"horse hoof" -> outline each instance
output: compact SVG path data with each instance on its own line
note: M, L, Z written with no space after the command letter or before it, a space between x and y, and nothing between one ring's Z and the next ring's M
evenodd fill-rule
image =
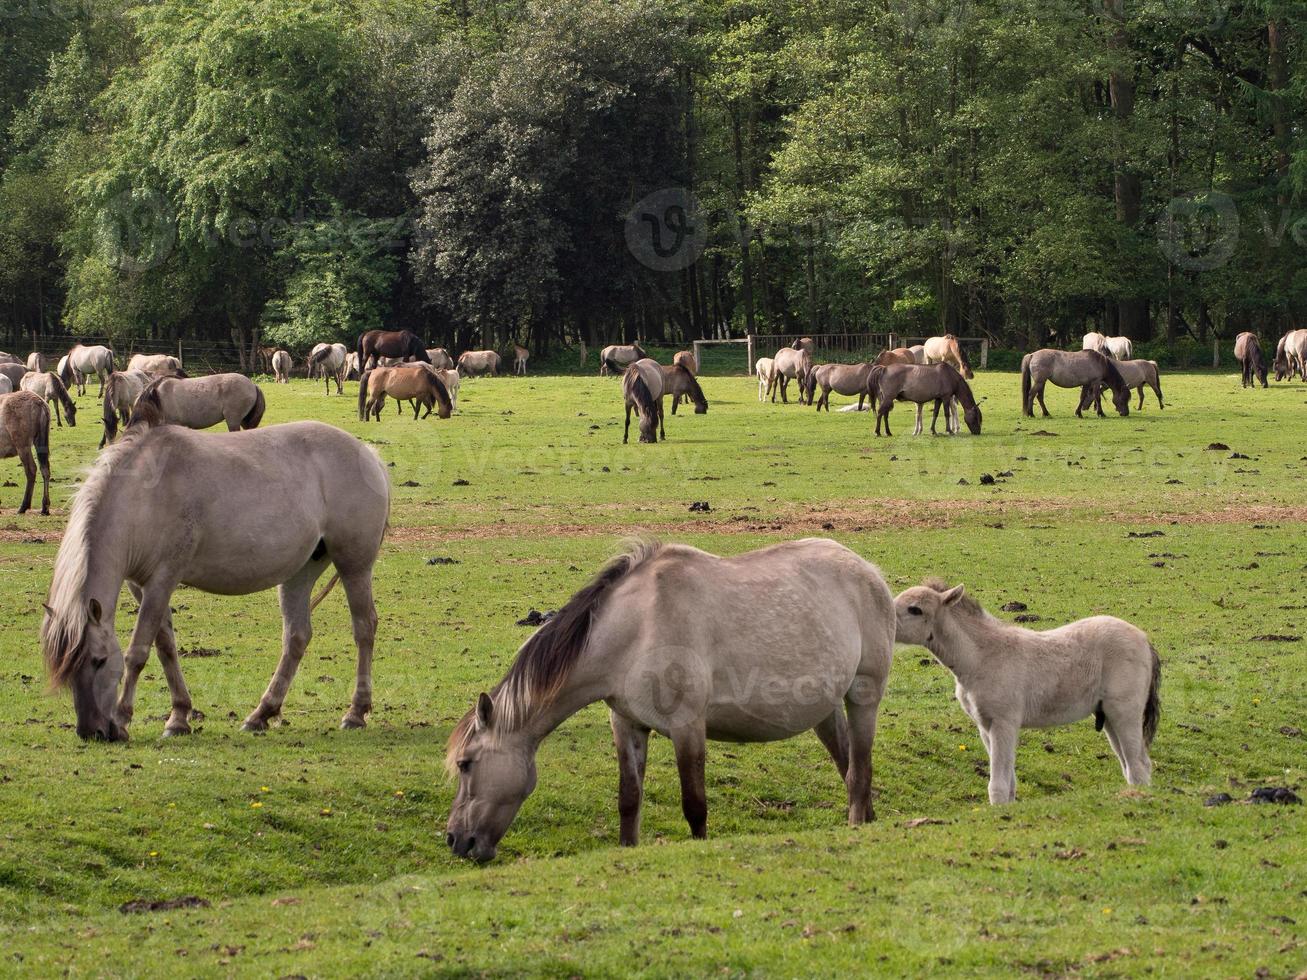
M341 730L354 730L361 729L366 727L366 722L362 719L347 715L342 720L340 726Z
M246 720L241 726L243 731L250 732L264 732L268 730L268 724L266 720L260 719L255 719L251 718Z
M185 736L193 733L188 725L184 727L169 727L164 729L162 736L164 738L169 738L179 736Z

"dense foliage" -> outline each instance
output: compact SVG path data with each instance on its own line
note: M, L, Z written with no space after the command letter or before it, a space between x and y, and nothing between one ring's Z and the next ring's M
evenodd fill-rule
M308 0L168 0L136 5L97 0L68 4L6 0L0 44L0 340L21 350L32 333L220 341L248 350L263 337L298 348L380 325L408 328L452 347L643 338L673 341L756 332L952 331L1017 347L1070 338L1090 328L1142 338L1229 336L1250 327L1272 335L1307 313L1307 132L1307 11L1293 0L905 0L811 4L790 0L544 0L531 3Z

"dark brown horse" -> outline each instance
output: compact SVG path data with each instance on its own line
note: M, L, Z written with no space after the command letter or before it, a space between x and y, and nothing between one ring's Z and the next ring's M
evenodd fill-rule
M889 414L896 400L914 402L918 405L914 435L922 434L922 405L933 400L932 434L936 434L936 424L941 405L945 408L947 433L951 435L961 429L957 423L954 399L961 403L968 428L973 435L980 435L983 416L968 384L959 372L948 363L929 365L894 365L882 368L874 375L879 405L877 416L876 436L880 435L881 424L884 423L886 435L892 435L889 426Z
M670 366L660 365L664 378L664 393L672 396L672 414L676 415L681 399L685 398L694 403L696 414L705 414L708 410L708 402L693 372L686 366L678 363Z
M1255 379L1260 381L1264 389L1268 387L1267 375L1268 369L1257 335L1250 332L1242 332L1237 336L1234 347L1234 356L1241 363L1243 387L1255 387Z
M365 371L379 363L378 358L386 357L430 363L430 357L422 340L409 330L391 331L372 330L362 334L358 341L359 367L360 371Z

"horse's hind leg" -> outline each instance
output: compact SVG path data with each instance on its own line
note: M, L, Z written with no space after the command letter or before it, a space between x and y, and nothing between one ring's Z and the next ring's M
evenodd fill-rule
M1034 397L1037 399L1044 417L1049 417L1050 415L1045 403L1044 394L1045 383L1041 381L1035 390Z
M850 826L856 826L875 818L872 796L872 779L873 773L872 756L879 705L885 686L884 679L877 680L869 676L859 678L862 682L857 689L858 697L846 697L845 704L848 717L849 751L849 763L846 775L846 786L848 794L848 821Z
M629 433L631 410L631 403L628 401L625 408L625 425L623 441L624 445L629 442Z
M265 731L269 720L279 715L287 692L312 635L310 602L313 586L328 564L324 561L312 561L279 587L279 601L283 619L283 639L281 656L276 669L257 707L244 721L242 728L247 731Z
M671 733L680 779L683 813L694 839L703 839L707 837L707 807L705 778L706 736L703 721L697 724Z
M1148 785L1151 781L1151 760L1144 740L1142 727L1143 707L1137 703L1118 702L1102 706L1105 716L1104 727L1109 740L1120 762L1125 780L1132 785Z
M27 447L20 452L19 456L26 480L26 486L22 503L17 512L19 514L24 514L30 509L35 483L37 469L31 448Z
M834 762L842 780L847 780L849 761L849 747L848 726L843 710L837 708L831 715L817 725L814 730Z
M619 785L618 806L620 821L620 845L633 847L639 843L643 794L643 783L645 778L649 729L639 725L614 711L610 711L610 723L616 748L619 771Z
M371 672L376 630L378 621L372 588L372 567L370 563L365 569L340 573L350 611L354 637L358 653L355 687L350 707L342 719L341 729L361 729L366 723L366 715L372 710L372 685Z

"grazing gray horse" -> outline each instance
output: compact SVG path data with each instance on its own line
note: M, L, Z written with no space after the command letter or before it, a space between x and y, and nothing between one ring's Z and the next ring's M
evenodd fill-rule
M1150 360L1137 359L1133 360L1117 360L1115 365L1130 390L1136 390L1138 394L1137 410L1142 409L1144 404L1144 386L1150 386L1158 399L1159 409L1164 409L1163 398L1160 387L1160 375L1157 363ZM1102 415L1101 399L1102 383L1095 383L1094 388L1095 403L1098 414Z
M459 780L447 827L447 842L455 855L483 862L491 860L520 807L536 784L536 753L541 742L570 716L597 700L608 704L619 772L620 843L631 847L639 842L648 738L653 730L671 739L680 778L682 810L693 838L707 837L706 741L763 742L787 739L813 729L830 755L846 790L848 824L874 819L871 791L873 745L879 705L889 676L895 630L892 598L878 568L833 540L805 538L724 559L685 545L644 545L617 557L521 647L511 668L491 693L482 693L450 736L445 765Z
M204 429L224 422L230 431L258 428L265 410L264 393L248 378L242 374L228 373L192 379L155 379L141 393L134 405L129 427L139 422L150 425L168 423L194 429Z
M1234 349L1235 358L1241 365L1242 387L1255 387L1256 380L1260 379L1263 389L1268 387L1267 375L1268 369L1257 335L1251 332L1242 332L1236 338Z
M956 415L955 400L961 403L968 428L973 435L979 435L982 427L982 413L965 379L951 364L941 363L927 365L896 365L874 367L871 382L875 386L878 403L876 433L879 437L883 421L886 435L892 435L889 425L889 414L896 400L915 402L917 406L914 436L923 432L923 405L933 401L932 434L936 434L936 424L941 406L945 409L947 434L951 435L960 430Z
M777 387L779 389L782 402L788 404L787 390L789 381L793 378L798 384L798 404L804 404L809 375L813 369L812 354L806 349L796 349L791 347L779 349L773 358L773 386L771 399L774 404Z
M810 376L810 386L814 392L819 387L822 392L816 403L817 412L824 409L829 413L829 398L832 390L844 396L858 395L857 411L862 411L864 400L870 396L872 410L875 406L875 392L871 386L872 363L851 365L841 364L823 364L814 368ZM809 403L813 400L810 392Z
M1025 355L1021 363L1023 415L1033 417L1034 400L1038 399L1044 417L1050 416L1043 398L1045 384L1050 381L1057 386L1065 388L1081 388L1081 394L1075 414L1082 418L1082 413L1093 401L1093 385L1098 382L1112 389L1114 406L1121 416L1129 416L1130 391L1113 361L1103 354L1093 350L1069 352L1047 348Z
M20 389L35 393L54 406L57 425L62 428L61 407L63 417L67 418L70 427L76 427L76 405L59 377L52 372L29 372L20 382Z
M629 427L632 408L637 411L639 428L639 441L645 443L657 443L660 430L664 440L663 415L664 376L661 365L649 358L643 358L628 366L622 380L623 395L625 404L625 426L623 442L629 442Z
M78 493L56 558L40 640L53 683L71 688L80 737L125 740L133 713L136 684L154 644L173 699L164 734L188 734L191 703L178 660L169 602L179 584L220 595L246 595L278 586L283 623L282 657L261 701L244 723L245 730L264 730L277 715L312 633L313 587L330 564L336 575L318 597L319 603L338 579L345 588L358 652L358 668L353 699L341 727L362 728L371 706L371 663L377 620L372 593L372 571L387 523L389 492L387 470L374 451L342 431L318 422L297 422L246 433L202 434L171 425L130 427L123 440L103 452ZM115 613L124 580L140 606L125 659L115 632Z
M176 356L163 354L156 355L136 354L129 359L127 370L144 372L157 377L175 377L184 378L188 376L184 370L181 361Z
M499 354L492 350L483 350L479 351L467 351L460 355L457 364L461 376L473 377L479 374L497 375L500 369L501 359Z
M326 388L326 394L330 394L331 382L335 381L338 395L343 393L343 383L348 355L345 345L341 343L317 345L310 354L306 364L306 370L310 378L316 377L318 371L322 372Z
M664 381L664 394L672 396L672 414L676 415L681 399L685 398L695 405L695 414L705 414L708 410L708 402L692 370L681 364L672 365L660 365Z

